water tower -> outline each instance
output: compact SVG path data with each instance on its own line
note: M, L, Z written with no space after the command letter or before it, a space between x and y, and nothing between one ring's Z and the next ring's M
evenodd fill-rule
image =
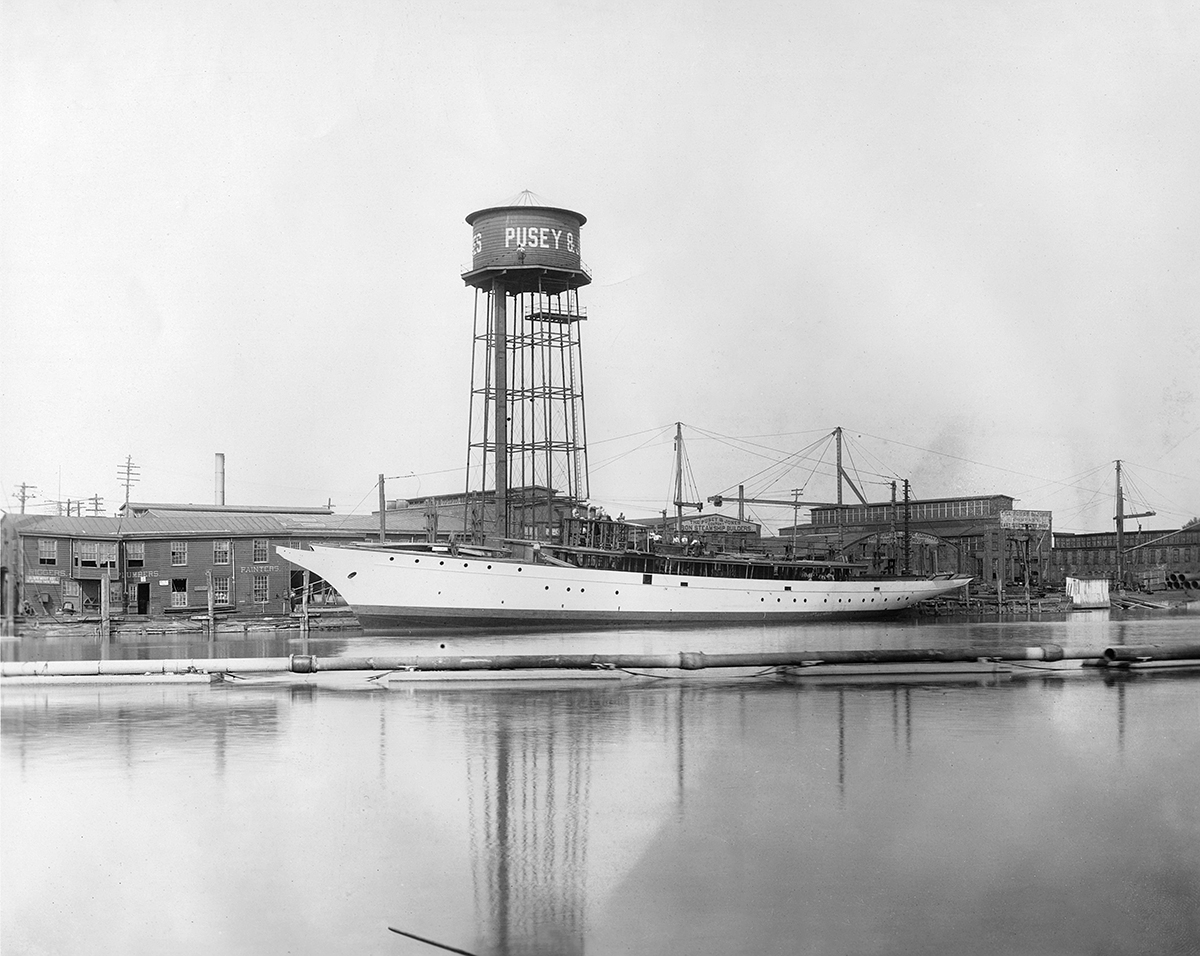
M505 204L478 210L465 217L472 230L472 264L461 278L476 289L466 497L468 526L477 538L548 538L556 524L556 511L588 498L582 364L579 329L586 315L578 304L578 289L592 280L580 256L580 229L587 219L580 213L546 204L526 190Z

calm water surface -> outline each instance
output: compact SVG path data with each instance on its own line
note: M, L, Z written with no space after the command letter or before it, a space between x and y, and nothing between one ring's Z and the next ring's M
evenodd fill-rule
M538 686L391 683L338 674L202 686L3 687L0 948L5 953L329 953L432 954L439 950L388 932L389 924L479 954L599 954L1200 953L1200 677L1170 673L1061 675L1033 673L947 682L788 684L765 678L630 679ZM911 646L1160 643L1200 640L1200 615L1149 618L1078 617L1063 621L812 626L799 629L606 633L585 638L594 649L632 651ZM320 655L577 648L581 638L559 635L482 640L342 635L311 639L188 643L153 637L110 644L39 638L5 642L4 659Z

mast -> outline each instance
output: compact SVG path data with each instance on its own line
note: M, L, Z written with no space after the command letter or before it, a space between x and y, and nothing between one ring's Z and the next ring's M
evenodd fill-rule
M682 536L683 510L683 471L682 432L681 423L676 421L675 448L675 464L676 480L675 484L676 530L677 535Z
M843 516L842 508L843 502L843 493L842 480L843 476L842 455L842 428L839 426L835 428L836 446L837 488L837 525L838 555L840 559L843 555L844 549Z
M1116 514L1114 519L1116 523L1116 546L1115 565L1118 588L1123 586L1124 524L1124 520L1155 516L1157 512L1150 510L1126 514L1124 510L1123 488L1121 480L1122 468L1122 460L1116 460Z
M1116 460L1115 478L1116 482L1116 549L1115 562L1117 587L1120 588L1123 580L1122 565L1124 546L1124 512L1123 493L1121 479L1121 460Z

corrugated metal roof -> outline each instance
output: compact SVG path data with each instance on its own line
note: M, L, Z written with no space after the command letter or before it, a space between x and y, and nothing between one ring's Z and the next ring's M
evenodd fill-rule
M232 536L261 534L277 536L296 533L353 534L358 529L343 529L341 516L304 516L299 520L289 515L185 513L177 513L167 516L147 515L123 517L89 517L27 516L16 527L21 535L39 534L47 536L113 538L120 536L214 535L227 534Z
M101 538L117 536L117 520L109 517L32 515L7 516L15 521L17 531L21 534L44 534L50 536L93 537Z
M332 509L327 507L226 505L173 503L153 503L131 502L127 505L121 505L118 509L118 513L132 514L138 512L146 512L159 515L164 515L174 512L194 513L249 514L299 515L303 514L322 515L332 515Z
M379 527L378 515L315 515L191 512L177 512L166 514L150 514L115 517L72 517L36 515L10 516L19 534L90 538L116 538L120 536L172 536L262 535L276 537L295 534L308 536L319 535L354 538L376 534ZM404 511L387 513L387 528L391 531L421 533L427 528L424 512ZM462 511L457 514L439 514L438 525L440 533L459 532L463 526Z

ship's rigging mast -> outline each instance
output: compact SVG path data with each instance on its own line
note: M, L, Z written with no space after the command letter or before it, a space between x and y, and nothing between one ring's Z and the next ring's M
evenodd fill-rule
M1128 514L1124 513L1124 496L1122 484L1122 460L1115 460L1116 499L1116 512L1114 519L1116 524L1115 561L1116 582L1118 587L1123 586L1124 535L1124 520L1152 516L1157 513L1152 510Z

